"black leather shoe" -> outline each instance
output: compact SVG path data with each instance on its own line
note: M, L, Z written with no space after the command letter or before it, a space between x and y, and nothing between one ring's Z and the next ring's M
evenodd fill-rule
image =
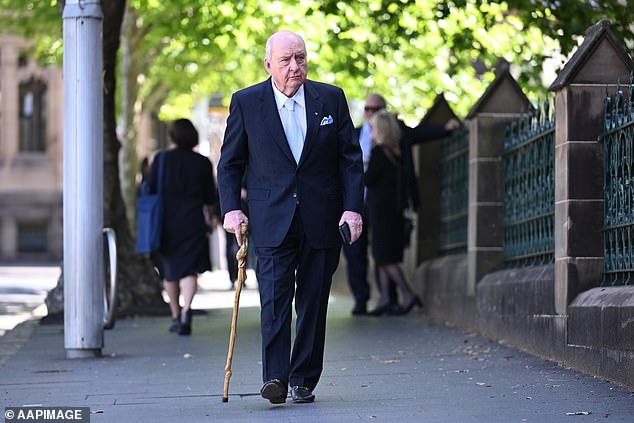
M392 316L399 315L403 314L403 309L400 304L397 304L391 303L389 308L387 312L387 314Z
M293 386L291 390L291 395L293 403L311 403L315 401L315 396L309 388L301 386Z
M392 305L388 303L382 306L378 306L374 309L368 312L367 314L371 316L381 316L384 314L389 312L391 306Z
M191 333L192 317L192 311L193 310L189 309L185 312L182 312L181 314L179 331L178 332L179 335L190 335Z
M367 313L367 307L365 303L356 303L351 313L355 316L360 315L366 315Z
M169 328L169 332L174 333L178 333L180 330L180 317L176 317L178 318L173 318L171 324Z
M273 404L278 404L285 403L287 394L287 390L285 385L278 379L274 379L265 383L262 387L260 392L262 397L268 400Z
M422 307L422 302L418 296L414 296L410 302L406 305L403 307L402 312L398 313L401 315L404 315L409 313L415 306Z

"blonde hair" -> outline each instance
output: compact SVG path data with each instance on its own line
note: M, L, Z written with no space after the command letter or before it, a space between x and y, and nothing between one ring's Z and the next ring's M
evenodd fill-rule
M402 134L402 129L395 115L385 110L379 110L370 118L369 122L372 128L373 138L377 144L386 146L397 155L401 155L400 142Z

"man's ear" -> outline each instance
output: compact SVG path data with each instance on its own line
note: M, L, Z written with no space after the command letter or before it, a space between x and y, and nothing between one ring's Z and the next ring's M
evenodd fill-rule
M267 72L270 74L270 62L266 57L264 60L264 66Z

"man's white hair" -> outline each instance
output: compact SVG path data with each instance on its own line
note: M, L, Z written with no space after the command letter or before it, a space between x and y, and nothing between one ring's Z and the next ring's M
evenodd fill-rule
M273 34L267 39L265 47L265 58L270 60L271 56L271 51L273 42L273 38L277 35L284 33L292 34L300 39L304 42L304 40L302 36L294 32L286 30L282 30Z

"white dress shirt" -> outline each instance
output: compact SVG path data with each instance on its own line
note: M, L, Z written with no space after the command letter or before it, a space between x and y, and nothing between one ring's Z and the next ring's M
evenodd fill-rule
M294 110L295 116L305 138L307 128L306 109L303 84L292 98L296 101L296 106ZM273 81L271 81L273 88L276 104L282 123L286 122L287 115L285 115L287 111L284 106L288 98L285 94L278 90Z
M363 124L360 130L359 141L362 152L364 167L366 169L369 162L372 146L372 132L368 122L366 120Z

